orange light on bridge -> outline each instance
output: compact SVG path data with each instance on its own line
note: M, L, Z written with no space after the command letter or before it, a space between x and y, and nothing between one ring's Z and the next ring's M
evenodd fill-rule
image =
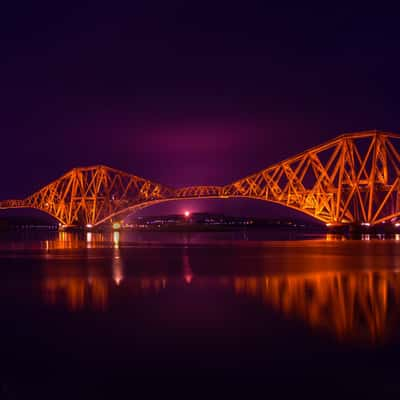
M45 211L66 225L84 227L89 220L94 228L110 220L126 210L134 211L145 206L173 200L205 198L249 198L281 204L304 213L326 224L359 224L359 215L371 226L386 222L396 222L400 214L399 210L390 211L399 194L397 178L400 167L400 135L374 130L342 135L327 142L285 160L269 166L265 169L223 186L192 186L174 189L122 171L100 165L72 169L61 177L23 199L8 200L0 201L0 209L15 208L33 208ZM366 178L369 182L368 196L360 195L366 188ZM183 218L190 219L190 211L184 211ZM349 162L357 155L357 163ZM331 167L335 165L341 165L340 169Z

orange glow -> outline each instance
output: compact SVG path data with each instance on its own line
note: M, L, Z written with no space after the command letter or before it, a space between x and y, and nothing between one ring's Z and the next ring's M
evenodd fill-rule
M74 169L22 200L8 200L0 201L0 208L35 208L46 212L54 217L65 227L78 226L95 227L127 212L163 202L185 199L212 198L249 198L276 203L302 212L330 226L345 224L360 223L371 226L395 219L400 216L400 208L391 206L398 203L400 159L399 145L400 135L374 130L343 135L248 176L223 186L190 186L176 189L156 183L141 177L101 165ZM104 193L110 193L108 198L104 198ZM186 210L185 217L189 217L190 213Z
M397 311L400 304L400 274L393 271L380 271L376 272L341 273L337 272L278 276L235 278L234 285L236 293L260 297L266 305L271 306L286 315L304 320L312 327L319 330L329 332L341 340L354 340L360 342L375 342L385 340L392 331L391 328L400 320L400 315ZM388 303L389 293L394 306L389 307Z
M103 311L107 310L109 299L111 282L111 277L118 287L124 279L122 261L119 253L119 249L115 249L112 267L112 277L103 276L101 270L91 269L89 275L78 268L64 267L55 269L51 268L46 268L44 279L41 286L43 299L47 304L54 305L61 305L72 311L78 311L87 308L99 311ZM131 279L124 284L131 293L154 292L158 292L167 287L167 279L164 277L138 278Z
M396 327L400 320L400 274L395 271L346 272L337 272L260 276L234 277L196 278L196 285L205 289L212 283L228 289L232 287L237 295L258 297L267 307L272 307L289 318L303 320L313 329L333 335L342 341L354 341L360 343L380 343L390 339L391 335L396 333ZM78 269L75 275L62 270L48 268L42 288L45 301L50 304L61 304L72 310L80 310L88 307L99 311L106 310L109 299L111 278L97 275L96 270L91 271L90 279ZM124 288L134 295L140 293L152 292L156 293L166 288L169 281L164 277L145 277L124 279L121 261L118 254L114 256L112 278L117 286L124 280ZM185 285L193 283L193 276L186 264L183 276ZM180 281L178 277L174 285Z
M120 251L118 244L119 240L119 232L114 232L114 250L112 266L112 270L113 280L118 287L121 283L124 277L123 272L123 266Z
M66 276L53 276L45 278L43 289L44 297L47 303L51 304L64 303L69 310L79 310L87 306L93 309L100 310L105 310L108 300L108 287L106 279L97 277L92 278L90 284L87 281L84 277Z
M113 233L113 239L114 247L117 248L119 247L120 237L120 233L116 231L114 232Z

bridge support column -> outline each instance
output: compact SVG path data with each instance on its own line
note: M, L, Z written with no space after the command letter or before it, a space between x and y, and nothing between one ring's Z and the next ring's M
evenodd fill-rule
M386 235L400 234L400 225L387 222L375 225L371 225L367 223L355 223L343 225L331 225L327 226L328 232L329 233L347 235L357 238L359 235L368 234L388 234Z

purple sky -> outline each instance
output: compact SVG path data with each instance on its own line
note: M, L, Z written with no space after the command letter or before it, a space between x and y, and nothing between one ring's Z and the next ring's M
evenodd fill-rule
M309 9L302 4L297 8L269 6L267 2L212 2L162 1L96 2L62 5L56 2L41 3L33 2L22 7L9 1L3 8L0 18L0 124L2 145L0 198L22 198L74 167L101 163L173 186L201 184L225 184L343 133L374 128L398 131L399 121L398 93L400 93L397 12L378 5L329 9L326 4ZM246 202L242 208L249 214L268 212L265 206ZM173 203L171 210L185 208L184 204Z

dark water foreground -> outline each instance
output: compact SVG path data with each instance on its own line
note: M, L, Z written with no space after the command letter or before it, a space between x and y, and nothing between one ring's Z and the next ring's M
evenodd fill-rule
M127 398L222 398L238 396L245 398L265 397L276 398L389 398L400 393L400 235L389 240L364 236L362 240L346 240L339 236L299 237L292 233L231 232L227 233L156 233L140 234L128 233L75 235L66 233L52 233L35 236L1 235L0 240L0 398L76 399Z

